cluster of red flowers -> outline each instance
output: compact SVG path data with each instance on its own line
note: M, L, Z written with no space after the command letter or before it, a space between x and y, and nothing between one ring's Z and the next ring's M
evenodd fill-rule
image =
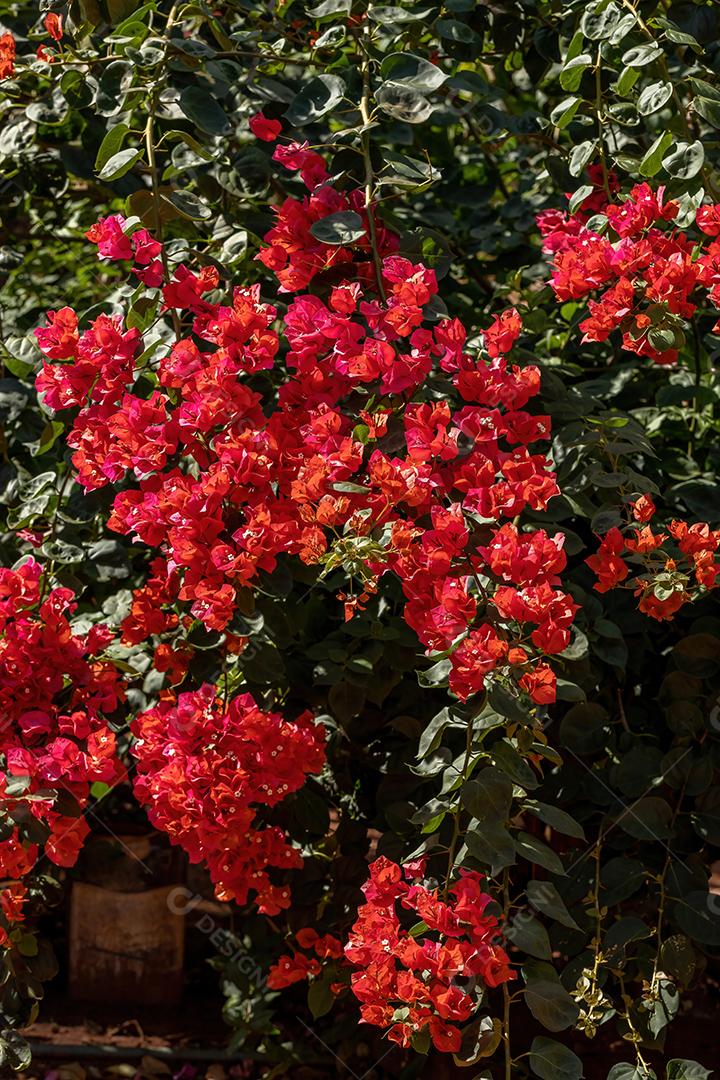
M37 845L20 840L17 828L12 835L0 843L0 872L5 880L0 888L0 948L11 947L13 929L25 919L24 908L28 890L23 880L32 870L37 860L38 852Z
M16 49L15 39L11 33L5 32L0 37L0 79L8 79L13 77L15 69Z
M458 880L450 887L445 899L441 899L438 889L418 882L424 872L423 865L412 864L403 868L382 856L370 865L370 877L363 889L366 901L360 908L344 954L356 970L351 977L352 990L361 1003L361 1015L364 1021L387 1029L388 1038L407 1048L414 1037L427 1029L436 1049L456 1053L461 1046L461 1025L475 1013L486 987L495 987L514 977L506 953L499 943L500 925L497 918L486 910L492 899L481 887L482 877L475 872L462 871ZM416 924L404 927L397 906L416 917Z
M287 199L277 210L277 221L259 258L277 274L282 289L296 289L317 278L325 292L294 297L284 318L285 368L278 364L277 310L261 299L259 287L235 288L230 298L208 299L220 284L214 267L196 274L181 264L162 288L162 303L174 312L182 332L171 348L146 351L138 329L125 329L120 316L101 315L81 334L71 308L50 313L37 338L47 359L37 381L50 409L80 407L69 437L79 478L87 490L122 481L132 472L138 483L116 494L108 526L163 550L168 577L155 583L165 602L187 601L192 615L215 631L227 628L236 606L236 591L275 567L279 554L297 555L308 564L345 565L361 586L346 596L348 615L376 588L379 575L392 570L400 577L407 600L406 617L429 653L452 650L450 687L462 701L482 689L488 675L515 682L539 704L554 701L554 675L541 656L565 649L576 605L557 586L565 562L561 535L519 531L511 521L527 507L541 511L558 491L547 457L533 448L549 438L549 418L524 411L541 384L537 367L512 365L505 359L522 329L517 311L506 311L484 333L485 355L474 358L466 349L466 331L457 319L428 320L426 310L438 292L434 271L393 253L398 241L380 228L375 229L382 254L379 283L370 245L369 223L358 192L341 193L327 183L324 160L303 144L276 148L274 157L301 174L311 193L303 199ZM162 247L143 229L133 231L116 215L99 223L88 234L105 258L131 260L147 285L162 273ZM364 236L349 246L321 243L310 231L315 221L356 207ZM265 403L254 387L254 374L273 369L278 399ZM149 394L131 389L146 369L155 387ZM158 632L163 612L149 602L146 618ZM133 640L143 638L139 602L133 609Z
M605 342L614 331L619 331L623 348L661 364L674 364L684 341L687 324L701 303L709 302L720 308L720 239L699 242L671 225L680 210L675 201L666 201L662 186L654 192L646 182L635 186L623 201L609 202L600 189L576 213L568 214L552 209L538 215L538 224L544 238L545 250L553 254L552 288L560 301L576 300L602 290L599 300L588 299L589 316L580 323L586 341ZM720 205L705 205L697 211L696 224L705 235L716 239L720 234ZM702 301L696 290L707 292Z
M193 863L206 863L220 899L245 903L252 890L260 911L272 915L290 906L289 886L272 883L269 870L302 867L302 858L280 827L257 822L259 808L272 808L303 786L307 775L321 771L325 757L323 730L307 712L291 723L278 714L261 711L249 694L234 697L225 707L218 701L216 688L207 684L195 692L181 693L176 700L165 700L136 719L131 727L136 738L132 748L138 766L133 788L138 799L146 808L151 822L185 850Z
M126 775L117 755L116 739L105 718L116 710L124 695L115 666L100 657L114 635L110 629L97 623L86 633L75 633L69 620L75 609L73 592L65 587L44 591L40 564L30 559L14 570L0 568L0 752L3 768L0 778L0 794L3 810L13 824L12 836L0 843L0 879L22 879L32 870L41 851L27 836L43 835L42 852L54 865L73 866L89 829L81 812L88 804L92 783L118 784ZM18 912L23 893L21 885L11 887L0 900L6 919L11 911Z
M5 32L0 35L0 80L11 79L15 76L15 65L17 57L17 48L15 39L10 32ZM59 42L63 36L63 17L49 11L43 21L43 25L48 34L55 42ZM51 64L56 55L52 51L48 52L47 47L41 44L36 51L37 58Z
M292 292L306 288L319 273L332 273L336 279L351 268L353 285L345 307L350 303L358 282L369 283L373 281L375 273L372 255L372 244L363 191L342 192L329 184L326 163L321 155L308 149L307 144L290 143L277 146L272 158L288 170L298 172L311 195L304 199L287 198L277 210L276 224L265 237L266 245L256 258L277 275L281 292ZM355 215L360 235L351 246L325 242L314 235L312 229L317 223L336 214ZM378 222L375 232L375 242L381 256L397 251L397 237ZM261 139L270 142L272 130L279 134L276 123L261 118L259 113L253 126Z
M270 969L266 983L270 989L283 989L295 983L319 975L323 969L322 961L337 961L343 959L343 946L339 939L330 934L319 935L313 928L302 928L295 936L299 949L295 949L292 954L281 957ZM344 984L340 982L335 989L344 988Z
M712 530L707 523L699 522L691 525L674 519L666 527L667 531L654 531L650 523L657 511L651 498L646 495L630 504L632 521L624 533L617 527L611 528L603 537L597 553L585 561L598 578L594 588L599 592L605 592L626 582L639 598L639 610L658 620L671 619L682 606L704 593L717 587L720 582L720 560L717 555L720 545L720 530ZM632 576L632 563L640 567L639 572Z

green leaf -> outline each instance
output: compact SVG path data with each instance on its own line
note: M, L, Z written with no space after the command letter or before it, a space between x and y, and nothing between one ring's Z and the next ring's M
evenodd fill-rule
M110 128L105 135L98 150L95 162L95 168L96 172L100 170L108 160L119 152L126 136L130 129L126 123L122 122Z
M552 882L534 879L528 882L526 889L528 900L535 909L557 921L562 925L575 930L579 929L578 925L570 915L556 887Z
M687 1059L672 1059L667 1064L667 1080L708 1080L711 1074L711 1072L695 1061Z
M642 116L650 115L663 107L672 96L672 83L660 81L651 84L643 89L640 94L637 101L637 110Z
M639 78L641 73L637 70L632 68L624 68L619 76L616 87L618 93L622 98L628 95Z
M46 98L32 103L25 110L26 116L32 121L45 126L57 126L63 124L68 115L69 105L57 87L50 99Z
M651 1070L647 1071L628 1063L619 1063L610 1070L607 1080L657 1080L656 1074Z
M541 802L533 800L525 800L522 807L559 832L578 839L585 839L585 834L581 825L570 815L557 807Z
M442 173L429 162L408 157L402 154L384 150L383 157L385 168L376 180L380 184L392 184L396 186L413 187L418 187L441 178Z
M574 57L566 63L561 72L559 78L560 84L563 90L574 93L579 89L583 75L592 63L592 57L586 53L582 53Z
M663 942L660 957L660 968L684 985L688 985L693 977L697 967L697 958L696 953L688 938L680 934L675 934Z
M602 869L601 876L601 897L603 905L612 906L626 899L638 890L643 884L645 880L645 870L643 864L638 860L623 856L619 856L608 861Z
M302 126L314 122L335 108L343 99L346 89L345 83L339 76L324 74L312 78L295 97L285 113L287 120L294 126Z
M560 857L546 845L530 834L521 831L515 839L515 846L518 854L535 864L540 865L551 873L562 875L566 874Z
M647 1027L651 1034L656 1039L660 1037L664 1030L677 1014L679 1006L679 996L678 989L671 980L659 975L655 981L654 994L654 999L648 1003L646 1020Z
M592 185L583 185L575 191L569 199L568 206L570 213L575 213L586 199L594 192Z
M664 131L656 138L646 152L640 163L639 170L641 175L645 177L652 177L662 168L663 158L667 151L674 141L674 136L672 132L668 131Z
M688 80L692 87L695 94L699 96L720 102L720 88L716 87L710 83L700 78L690 76Z
M702 54L703 50L695 37L680 30L677 24L661 15L657 15L654 20L657 24L665 29L665 35L672 43L688 45L698 54Z
M389 115L399 120L409 123L421 123L428 119L434 110L433 104L421 93L411 86L397 82L389 81L382 84L376 91L375 98L380 108Z
M231 125L227 115L209 91L197 85L193 85L183 89L180 95L178 104L183 114L200 129L208 134L217 136L230 134Z
M497 822L472 820L469 825L465 835L465 841L470 854L483 864L491 867L491 871L494 876L507 866L511 865L516 861L515 848L512 837L506 828Z
M720 128L720 102L713 99L701 97L696 97L693 102L693 110L710 123L714 128Z
M623 54L622 59L623 65L630 67L638 68L646 65L663 56L663 51L656 43L645 43L640 45L632 47Z
M720 898L705 891L697 890L678 900L674 910L675 920L682 930L694 941L700 944L715 947L720 946Z
M545 928L535 917L526 910L518 913L505 927L505 937L519 949L529 955L542 960L550 960L552 955L549 937Z
M667 172L675 178L685 180L690 179L699 173L703 166L705 158L703 143L697 140L691 143L678 142L675 150L670 154L664 157L662 163Z
M582 173L591 160L595 153L596 147L595 141L591 139L582 142L573 147L569 159L568 167L572 176L577 177Z
M314 979L310 984L308 990L308 1006L314 1019L317 1019L327 1014L333 1007L336 998L331 989L331 985L336 979L336 975L331 968L325 968L320 976Z
M523 966L522 971L526 983L525 1000L532 1014L546 1029L554 1032L566 1029L574 1023L579 1013L579 1008L563 986L555 970L551 964L543 962L533 962Z
M311 226L310 231L315 238L325 244L341 246L351 244L365 237L365 229L361 216L354 211L344 211L332 214L316 222Z
M185 143L196 155L205 160L209 161L213 160L213 154L199 141L187 132L179 129L173 129L165 133L164 137L164 141L169 141L173 139L178 139Z
M322 21L329 18L334 18L340 16L348 16L351 10L352 0L325 0L314 7L306 9L307 16L316 21Z
M572 752L582 755L594 753L604 748L607 736L607 728L608 714L602 706L593 702L576 704L570 708L561 722L560 731L561 744L568 747Z
M383 59L380 69L380 74L383 81L388 81L410 87L423 93L429 93L439 88L446 80L448 76L436 65L420 57L408 52L397 52L391 54Z
M51 420L44 427L37 444L37 448L31 451L34 457L38 457L49 451L54 445L61 434L65 429L65 425L63 421Z
M110 157L99 171L98 174L99 179L105 181L112 181L120 178L125 175L142 156L142 148L129 148L120 151Z
M492 1055L498 1047L502 1039L502 1022L496 1017L483 1016L476 1019L462 1028L462 1039L460 1049L454 1056L455 1063L462 1066L470 1066Z
M488 702L497 713L505 719L514 721L521 724L531 724L531 716L522 700L514 693L500 683L493 683L488 693Z
M580 96L572 96L564 99L552 109L550 116L551 122L561 130L570 123L576 114L582 99Z
M411 23L437 16L437 7L418 7L415 3L409 11L395 5L377 5L371 4L368 8L367 16L369 20L386 26L391 30L395 31L398 24Z
M18 950L23 957L32 957L38 955L38 942L36 936L30 932L22 935L17 944Z
M419 685L423 687L437 687L446 686L452 666L450 659L442 659L427 669L418 671L417 676Z
M464 807L475 817L482 821L486 820L504 822L509 818L512 801L513 783L506 774L493 767L483 768L474 778L463 784L461 795Z
M2 358L2 363L6 370L19 379L24 381L30 376L33 371L33 364L13 355L6 354Z
M173 205L183 217L193 220L207 220L213 216L213 210L201 200L193 192L177 189L168 193L166 197Z
M444 731L449 727L458 728L466 726L467 721L449 707L444 707L429 723L421 735L418 747L418 760L421 760L436 749L440 745Z
M670 837L672 833L673 810L667 801L658 797L648 796L623 809L618 814L616 821L624 831L636 839L648 841L663 841Z
M642 920L634 916L627 916L617 920L609 927L605 936L605 946L609 948L622 947L635 940L641 940L650 936L652 932L650 927Z
M518 785L529 790L537 787L539 782L537 777L533 770L507 739L501 739L493 745L492 752L495 764L513 780Z
M473 44L480 41L479 35L466 23L453 19L439 19L435 25L436 29L442 38L464 45Z
M544 1080L581 1080L584 1074L582 1061L569 1049L556 1041L546 1037L538 1036L533 1041L530 1051L529 1064L534 1074Z

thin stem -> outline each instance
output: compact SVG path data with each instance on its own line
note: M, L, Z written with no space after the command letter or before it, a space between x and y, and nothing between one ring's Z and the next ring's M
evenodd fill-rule
M454 819L453 833L450 845L448 851L448 864L446 877L445 892L448 890L455 859L457 845L460 835L460 821L462 810L460 801ZM462 782L466 778L470 761L472 750L473 722L472 717L468 722L466 734L466 746L465 755L462 768Z
M602 104L602 62L601 47L598 45L595 67L595 86L596 96L595 107L598 129L598 142L603 181L603 185L608 203L612 202L612 195L610 189L604 142Z
M651 1075L650 1067L642 1053L639 1045L641 1037L634 1024L630 1012L630 1000L626 992L624 977L622 973L618 974L620 985L621 994L625 1008L625 1012L623 1016L628 1025L630 1032L639 1072L642 1070L641 1075L647 1077Z
M368 227L379 295L384 302L386 298L382 277L382 264L378 248L377 233L373 204L374 196L374 175L371 156L371 143L369 127L371 122L370 103L371 97L370 58L368 46L370 31L367 21L363 29L362 48L362 93L360 101L360 110L363 126L361 141L365 175L364 180L365 208L368 221Z
M153 92L149 97L147 118L144 133L144 138L149 168L153 203L156 239L162 243L162 223L160 185L160 176L156 157L155 134L155 112L157 101L157 95ZM169 34L175 20L178 5L174 5L169 14L165 30L164 60L167 61L170 43ZM164 244L162 244L161 257L163 268L163 273L166 283L170 282L171 277L169 264ZM181 324L177 311L172 310L172 320L176 338L180 338L182 333Z

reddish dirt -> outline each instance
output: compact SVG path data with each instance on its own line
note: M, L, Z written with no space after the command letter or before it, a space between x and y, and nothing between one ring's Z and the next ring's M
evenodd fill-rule
M220 1020L218 998L202 996L201 1001L195 1000L173 1010L144 1010L139 1019L123 1020L109 1012L61 997L45 1002L44 1019L25 1031L36 1047L32 1068L18 1080L137 1080L259 1080L265 1070L260 1063L235 1064L221 1061L227 1030ZM665 1075L661 1060L688 1057L711 1069L719 1061L717 1023L720 1016L720 985L711 979L685 999L683 1010L672 1025L663 1058L649 1053L660 1076ZM344 1063L339 1060L322 1068L316 1066L296 1068L285 1074L289 1080L352 1080L353 1075L368 1080L393 1080L401 1074L393 1055L373 1068L373 1052L358 1039ZM585 1080L606 1080L609 1069L618 1062L633 1060L629 1044L602 1033L592 1042L579 1035L559 1035L580 1055L585 1067ZM81 1061L42 1054L39 1042L55 1048L113 1046L121 1053L111 1063L83 1057ZM456 1068L446 1056L434 1055L419 1075L428 1080L471 1080L467 1070ZM194 1047L217 1052L218 1061L189 1063L182 1051ZM154 1047L172 1047L179 1059L167 1062L152 1056ZM527 1045L540 1030L529 1020L522 1032ZM121 1052L128 1049L145 1051L142 1058ZM521 1020L517 1015L516 1034Z

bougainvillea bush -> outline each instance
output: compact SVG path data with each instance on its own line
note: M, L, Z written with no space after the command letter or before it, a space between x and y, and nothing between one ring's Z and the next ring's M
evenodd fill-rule
M716 488L720 333L720 12L715 5L614 0L379 5L341 0L220 4L122 0L0 5L2 286L0 664L1 1063L11 1070L27 1065L26 1029L58 964L39 920L67 887L85 841L126 807L206 871L217 898L232 905L236 948L215 957L234 1052L246 1055L253 1075L453 1075L580 1080L703 1080L711 1071L688 1035L687 1016L717 988L720 917L712 866L720 857L720 592L720 499Z

